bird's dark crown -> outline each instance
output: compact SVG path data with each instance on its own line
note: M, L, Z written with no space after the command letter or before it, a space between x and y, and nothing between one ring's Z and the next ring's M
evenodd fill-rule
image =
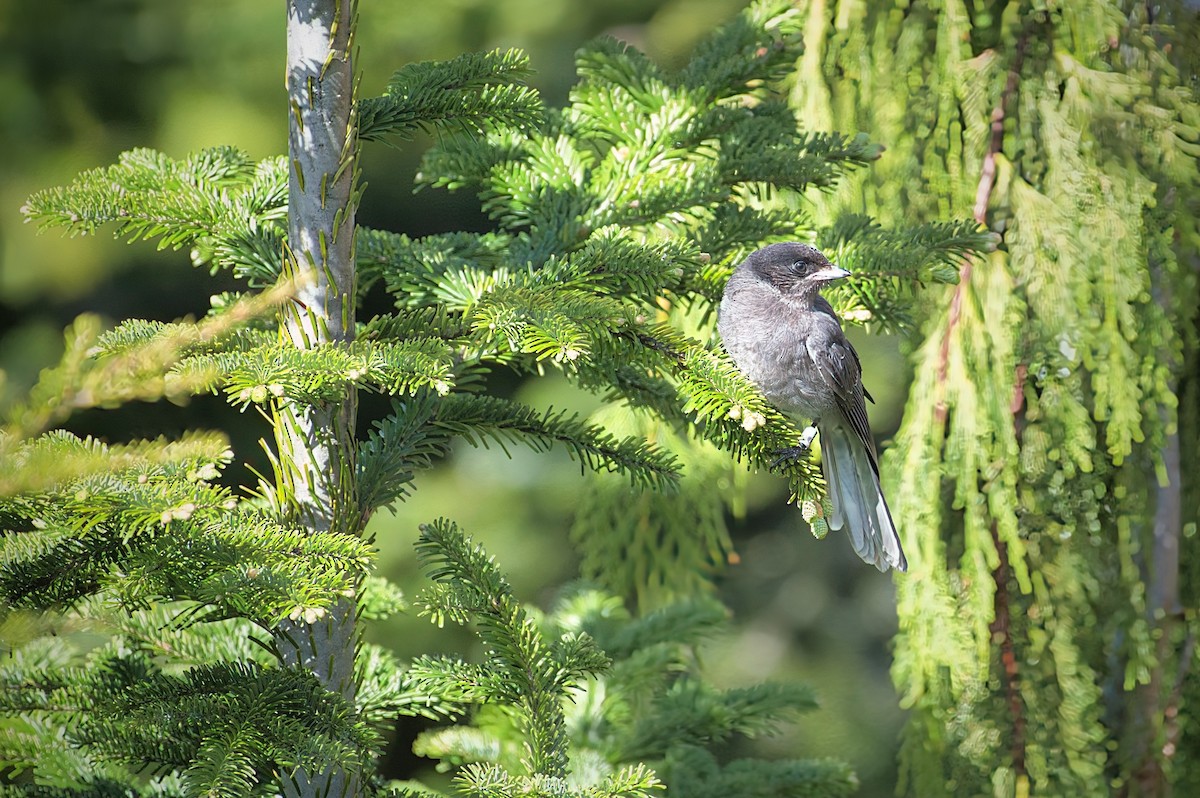
M803 293L816 290L836 269L818 249L808 244L796 242L771 244L751 254L743 264L761 279L770 283L783 293Z

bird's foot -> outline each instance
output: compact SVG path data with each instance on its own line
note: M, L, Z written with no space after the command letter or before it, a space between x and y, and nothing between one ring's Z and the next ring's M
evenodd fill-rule
M777 458L771 463L771 468L775 469L783 463L793 461L809 455L812 442L818 431L814 423L806 428L795 446L784 448L776 451Z
M771 470L777 470L782 464L789 463L809 455L809 447L797 445L780 449L775 451L776 459L771 462L770 467Z

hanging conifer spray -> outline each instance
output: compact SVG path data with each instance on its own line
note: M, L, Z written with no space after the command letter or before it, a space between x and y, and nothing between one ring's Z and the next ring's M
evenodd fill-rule
M965 266L958 285L925 293L921 343L912 352L914 379L902 426L883 466L894 475L893 509L908 538L914 578L899 583L900 624L893 675L911 715L903 742L901 795L1191 795L1200 789L1200 729L1196 672L1197 522L1197 347L1200 109L1195 92L1195 12L1181 4L1104 1L970 3L950 2L802 2L808 48L795 81L793 105L819 126L872 130L890 145L878 168L850 178L818 204L825 215L864 207L885 222L970 215L999 235L998 250Z

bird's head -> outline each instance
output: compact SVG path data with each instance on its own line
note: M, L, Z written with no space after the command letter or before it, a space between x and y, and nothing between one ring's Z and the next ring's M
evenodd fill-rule
M825 283L849 276L850 272L834 265L816 248L805 243L790 242L770 245L751 254L743 264L741 268L750 270L759 279L772 285L785 296L802 296L816 293Z

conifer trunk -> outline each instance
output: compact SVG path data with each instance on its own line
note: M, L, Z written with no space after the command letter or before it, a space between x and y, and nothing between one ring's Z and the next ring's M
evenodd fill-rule
M353 116L354 75L350 49L355 12L353 0L287 0L287 86L289 105L289 252L284 256L298 283L296 298L285 317L284 331L296 347L309 348L354 338L355 261L353 248L357 144ZM357 402L349 390L341 403L316 406L283 403L279 409L276 426L279 461L276 490L281 510L314 531L336 530L352 534L360 533L354 490L354 431ZM355 596L347 596L327 612L298 612L275 631L275 643L284 666L311 670L326 687L353 702L355 696L354 661L358 638ZM284 794L299 798L353 796L362 792L362 773L330 769L315 774L300 770L284 779Z

